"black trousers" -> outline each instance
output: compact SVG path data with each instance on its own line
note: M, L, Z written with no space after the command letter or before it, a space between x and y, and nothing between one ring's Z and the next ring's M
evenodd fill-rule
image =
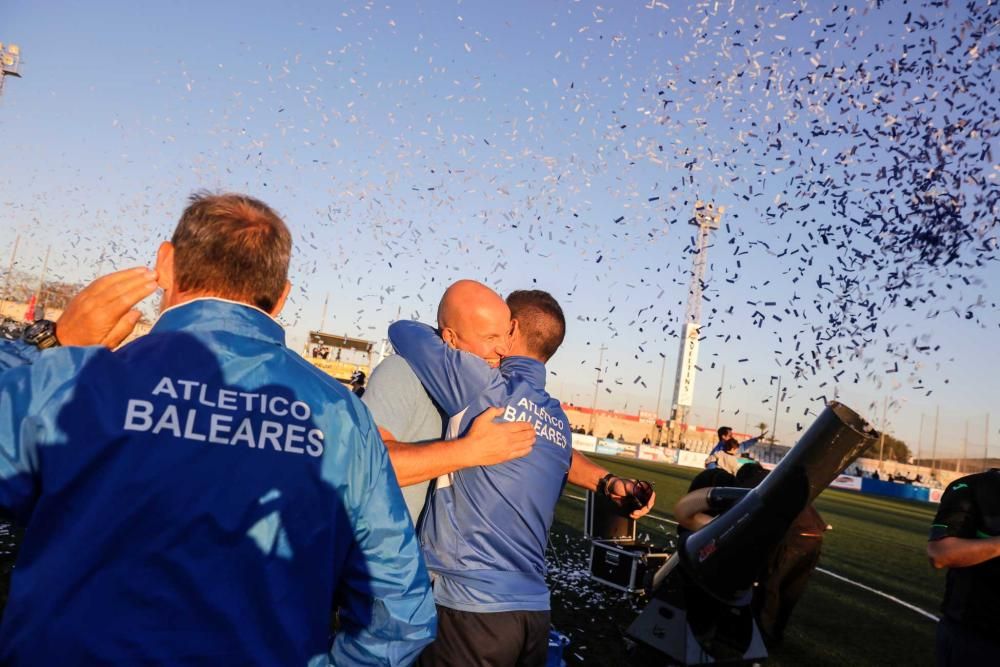
M438 605L437 610L438 617L437 638L423 652L417 662L418 667L544 667L547 659L550 613L546 611L518 611L487 613L476 613L455 610Z
M971 630L948 618L942 617L938 624L936 638L936 663L938 667L973 667L981 665L995 665L1000 655L1000 643L992 641L978 632Z

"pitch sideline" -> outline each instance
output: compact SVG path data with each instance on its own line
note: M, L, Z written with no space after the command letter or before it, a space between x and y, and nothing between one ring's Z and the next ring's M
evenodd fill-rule
M848 578L821 567L817 567L816 571L880 596L919 614L933 621L938 622L940 618L923 609L880 590ZM642 518L670 524L677 525L676 521L662 517L656 516L651 513ZM565 492L563 496L579 501L585 501L584 497L576 496Z

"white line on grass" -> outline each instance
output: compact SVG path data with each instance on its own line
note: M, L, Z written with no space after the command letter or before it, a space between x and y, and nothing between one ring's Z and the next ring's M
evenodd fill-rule
M938 617L914 605L882 591L835 573L824 568L817 567L816 570L834 578L880 596L898 604L927 618L936 622L940 620ZM644 516L643 518L670 524L677 525L676 521L662 517L656 516L650 513ZM584 497L577 496L568 493L564 496L579 501L585 501Z
M918 607L877 589L852 580L823 568L817 567L816 570L837 579L876 594L900 605L936 622L940 619L938 617Z

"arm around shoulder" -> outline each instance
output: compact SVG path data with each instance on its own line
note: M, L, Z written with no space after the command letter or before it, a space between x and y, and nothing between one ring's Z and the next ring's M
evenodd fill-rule
M463 468L468 467L464 458L460 440L439 440L426 443L404 443L385 436L384 440L390 460L400 486L404 487L428 481Z
M493 381L500 378L499 370L491 369L483 359L451 347L441 339L436 330L427 325L412 321L398 321L389 326L390 341L399 354L406 360L429 395L450 416L458 414Z
M401 486L407 486L430 480L469 467L494 465L527 455L533 448L536 436L533 426L527 422L498 422L493 421L503 412L498 408L489 408L476 417L463 437L453 440L441 440L420 444L411 444L399 442L391 438L391 433L382 432L394 470Z

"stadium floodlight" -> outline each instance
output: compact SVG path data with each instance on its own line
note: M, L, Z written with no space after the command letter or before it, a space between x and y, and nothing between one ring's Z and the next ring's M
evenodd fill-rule
M696 200L694 207L694 216L689 220L689 224L701 227L704 226L714 230L720 228L722 214L726 211L724 206L717 207L711 202L705 202L701 200Z
M3 43L0 43L0 94L2 94L5 80L9 76L20 78L21 76L19 69L20 65L20 49L18 45L14 44L8 44L5 49Z
M681 426L686 423L693 402L695 377L697 373L698 343L700 338L702 294L707 263L707 254L710 236L712 231L719 229L725 208L699 199L695 202L692 216L688 223L699 228L693 255L687 306L680 332L680 342L672 405L672 441L679 439Z

